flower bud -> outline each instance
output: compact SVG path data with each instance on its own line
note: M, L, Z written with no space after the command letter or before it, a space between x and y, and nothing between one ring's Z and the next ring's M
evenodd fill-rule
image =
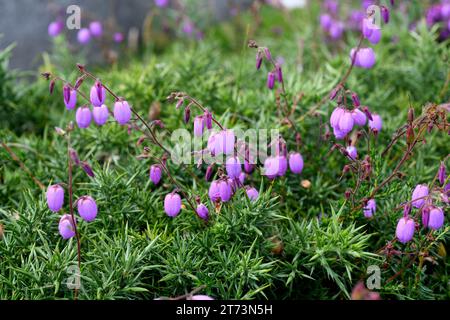
M189 105L185 108L184 117L184 122L187 123L189 122L190 118L190 109Z
M276 66L277 75L277 79L279 83L282 83L283 81L283 76L281 67L278 63Z
M441 162L438 172L438 179L441 185L443 185L445 183L446 177L446 168L444 162Z
M206 127L208 130L212 129L212 116L211 111L210 113L207 109L204 114L205 123Z
M58 228L59 232L63 239L68 239L73 237L76 235L74 222L71 215L67 214L64 214L60 219L58 226Z
M72 148L70 148L69 151L69 155L72 161L75 165L79 165L80 163L80 162L77 152Z
M150 168L150 172L149 176L152 182L156 185L160 182L162 175L162 171L160 166L158 165L152 165Z
M164 201L164 209L166 213L169 217L174 217L178 215L181 209L181 199L179 195L177 193L173 192L174 193L167 194Z
M396 236L399 241L404 244L405 243L411 241L414 235L415 227L415 223L413 219L409 217L402 217L398 222L396 229Z
M384 6L382 6L380 7L381 15L383 19L385 24L389 23L390 17L390 13L388 8Z
M199 204L197 207L196 212L199 217L204 220L207 221L209 217L209 211L207 207L203 204Z
M76 112L76 121L79 128L86 128L90 126L92 116L91 115L91 110L86 106L81 106L83 107L79 107Z
M273 59L272 58L270 50L266 47L265 46L264 51L265 57L269 60Z
M274 88L275 80L275 75L272 71L268 73L267 82L267 87L272 90Z
M184 99L182 98L178 100L176 105L176 109L178 109L183 105L184 101Z
M246 193L248 197L252 202L257 200L258 199L259 193L254 187L249 187L247 188L246 189Z
M99 107L93 107L93 111L92 112L94 120L94 121L97 125L101 126L105 124L109 116L109 114L108 107L104 104L103 104Z
M355 107L359 107L360 106L360 102L359 98L357 94L353 92L351 95L353 103L353 104Z
M95 175L91 167L87 162L83 161L82 163L81 161L81 166L83 170L87 175L91 177L95 177Z
M116 101L114 105L114 117L116 120L120 125L125 125L131 118L131 108L128 103L127 101Z
M92 197L88 196L81 196L77 201L77 207L79 215L86 221L89 222L94 220L96 216L98 211L96 202L95 201Z
M49 86L49 93L52 94L54 90L55 84L55 80L51 80Z
M262 56L259 50L258 50L256 54L256 69L259 70L262 64L262 60L263 60Z
M59 211L62 207L64 202L64 190L60 185L56 184L55 185L49 186L46 193L47 203L48 206L51 211L55 212Z
M213 165L209 165L206 170L205 179L206 181L210 181L211 178L213 173Z

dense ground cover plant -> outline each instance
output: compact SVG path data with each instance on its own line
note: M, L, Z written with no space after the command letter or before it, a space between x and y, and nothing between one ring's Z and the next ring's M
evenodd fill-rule
M416 32L401 31L397 43L389 41L401 23L388 2L391 17L389 25L383 26L380 42L374 46L355 29L344 43L319 44L312 39L314 30L287 31L282 42L272 38L269 26L281 24L282 13L264 6L259 13L264 25L241 44L247 45L249 39L255 39L257 70L253 62L255 51L222 52L220 40L208 39L187 50L176 44L166 54L110 70L93 72L84 65L67 70L51 69L48 77L54 92L49 99L43 80L31 85L34 92L30 97L6 80L3 86L10 91L3 100L13 106L21 104L34 112L36 101L44 101L48 113L43 130L29 133L2 131L2 140L11 152L2 147L1 221L2 225L1 259L2 298L73 298L73 291L65 285L81 251L81 283L78 298L137 298L180 297L197 288L214 298L346 298L362 296L358 280L366 280L368 267L374 265L381 269L381 298L448 298L446 247L448 243L448 222L442 218L448 210L448 122L448 93L446 89L448 43L436 43L436 34L419 25ZM265 161L252 166L246 161L245 147L234 154L236 143L212 146L229 154L221 164L183 167L174 164L157 142L169 141L170 132L183 126L199 136L220 125L223 129L280 127L279 151L266 165L277 170L264 176ZM96 218L88 223L62 213L78 208L68 200L68 168L73 165L83 170L73 170L73 198L95 203L98 210L81 210L80 217ZM357 68L357 55L364 42L373 46L377 62L369 69ZM321 50L305 50L296 64L298 36ZM318 16L298 12L299 18L309 19L319 32ZM243 184L233 192L231 179L239 185L241 173L250 171ZM81 250L77 250L75 227L79 230ZM345 121L333 119L334 112L345 114ZM310 10L323 10L323 6L313 6ZM61 201L61 187L65 192L65 201ZM331 53L341 44L342 52ZM59 82L63 77L74 82ZM47 186L52 192L46 197Z

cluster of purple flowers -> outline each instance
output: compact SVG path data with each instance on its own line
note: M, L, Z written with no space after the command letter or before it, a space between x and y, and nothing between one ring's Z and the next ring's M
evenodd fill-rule
M87 105L80 106L76 111L76 115L75 117L78 127L83 129L89 127L93 119L96 124L100 126L105 124L110 114L108 107L105 103L106 97L106 91L101 82L97 80L94 85L91 87L89 100L92 108ZM126 125L131 118L131 108L126 100L117 100L114 104L113 116L120 125ZM63 96L66 107L69 111L75 109L77 101L77 92L78 88L66 84L63 88Z
M382 128L382 121L381 117L377 114L369 112L367 107L363 107L357 106L352 110L347 109L342 105L335 108L331 115L330 120L330 124L333 129L333 133L336 139L343 139L353 130L354 126L363 126L367 123L370 130L376 134L380 132ZM356 149L349 147L349 153L352 158L356 158Z
M444 210L438 206L438 202L449 204L450 188L450 183L446 183L447 179L445 166L442 162L438 171L438 180L443 189L430 190L427 184L418 184L412 192L411 201L404 205L404 210L403 217L399 219L396 229L396 237L402 244L412 240L417 227L414 217L411 216L412 209L417 208L422 217L422 223L423 227L433 230L438 230L444 225ZM432 194L436 194L438 197L434 198Z
M78 213L82 219L88 222L92 221L96 218L98 211L97 205L95 201L91 196L86 195L79 198L76 202ZM64 204L64 190L59 184L55 184L48 187L46 195L48 208L53 212L57 212L61 210ZM67 214L63 214L60 219L58 228L60 235L65 239L73 238L76 234L76 220L71 215Z
M82 28L78 31L77 36L77 40L80 44L85 45L89 43L92 38L100 38L104 35L103 24L99 21L91 21L88 27ZM64 22L60 19L52 22L48 25L48 33L50 37L55 37L61 34L64 30ZM119 32L115 32L112 37L114 42L118 43L122 42L124 38L123 34Z
M440 2L429 7L426 13L426 24L430 27L438 24L440 32L439 36L439 40L443 41L450 38L450 0L441 0Z
M364 19L366 19L366 12L371 5L376 5L376 1L368 0L362 1L362 8L351 10L347 16L343 18L341 13L339 11L339 2L336 0L325 0L322 4L322 13L319 18L321 28L330 40L335 41L342 38L346 30L353 31L361 31L364 27ZM380 6L380 12L386 23L389 21L389 10L384 6ZM368 40L373 43L377 43L380 39L380 32L376 32L368 36ZM367 50L366 54L371 54L371 52Z

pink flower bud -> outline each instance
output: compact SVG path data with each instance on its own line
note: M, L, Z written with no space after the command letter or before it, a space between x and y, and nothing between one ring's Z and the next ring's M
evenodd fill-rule
M92 197L88 196L81 196L77 201L77 207L79 215L86 221L89 222L94 220L97 215L98 209L97 210L97 205L95 201Z
M114 105L114 117L119 124L121 125L125 125L131 118L131 108L128 103L127 101L116 101Z
M402 243L406 243L412 240L412 239L414 235L415 228L415 224L414 220L408 217L402 217L398 222L396 229L396 236L398 240Z
M176 193L172 192L174 193L167 194L164 201L164 209L166 213L169 217L174 217L178 215L181 209L181 200L180 196Z
M48 206L51 211L55 212L59 211L62 207L64 202L64 190L60 185L56 184L55 185L49 186L46 193L47 203Z
M60 219L58 227L59 232L63 239L68 239L73 237L76 235L75 230L75 225L71 215L67 214L64 214Z
M89 127L89 126L91 122L92 115L91 114L91 110L86 106L81 106L83 107L79 107L76 112L76 121L79 128L84 128L82 129Z
M106 123L109 116L109 114L108 107L104 104L103 104L99 107L93 107L93 111L92 112L94 120L95 123L100 126L104 125Z

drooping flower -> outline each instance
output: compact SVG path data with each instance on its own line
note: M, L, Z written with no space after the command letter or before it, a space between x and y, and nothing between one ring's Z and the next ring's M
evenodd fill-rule
M93 106L97 106L98 107L104 104L106 96L106 91L100 81L96 81L94 85L91 87L90 94L90 101Z
M418 184L415 188L412 194L412 201L411 203L413 207L419 208L423 207L426 201L426 197L428 196L429 192L428 186L423 184Z
M94 120L97 125L101 126L105 124L109 116L109 114L108 107L104 104L99 107L93 107L92 113L93 115Z
M381 39L381 29L374 29L370 37L368 37L368 41L373 44L378 44Z
M152 182L156 185L160 182L162 175L162 171L160 166L158 165L153 165L150 167L150 171L149 176Z
M443 226L444 222L444 214L443 210L439 207L434 207L429 210L428 216L427 223L424 223L425 226L431 228L429 229L437 230L441 228Z
M226 202L230 200L232 196L233 192L232 188L232 184L227 180L221 180L218 185L219 190L220 198L222 202Z
M253 187L247 187L246 189L246 193L250 201L256 201L259 195L259 192Z
M181 199L179 195L177 193L173 192L166 195L164 202L164 209L167 215L171 217L174 217L178 215L181 209Z
M94 21L89 24L89 29L90 33L92 36L97 38L102 36L103 32L103 27L100 21Z
M212 202L216 202L220 200L219 181L215 180L216 181L212 181L209 188L208 195L210 199Z
M369 69L373 67L376 61L376 57L374 52L372 48L368 47L369 48L360 48L356 54L355 60L354 62L354 66L357 67ZM354 55L355 57L356 48L351 49L350 58L352 62L353 60Z
M55 212L59 211L62 207L64 202L64 190L60 185L56 184L48 187L46 194L48 208L52 211Z
M72 217L68 214L64 214L60 219L58 226L58 228L59 232L63 239L68 239L73 237L76 235L75 230L75 226Z
M369 119L368 124L369 128L373 131L378 133L379 132L381 131L382 127L382 120L380 116L380 115L372 113L372 120Z
M398 240L402 243L406 243L412 240L412 239L414 235L415 227L415 223L413 219L407 216L406 217L402 217L398 222L396 229L396 236Z
M90 196L81 196L77 201L77 207L79 215L86 221L89 222L94 220L97 215L98 209L97 210L97 205L94 199Z
M363 126L366 124L367 120L367 118L365 114L359 108L355 108L357 109L352 110L351 114L355 124L359 126Z
M390 17L390 13L388 8L384 6L381 6L380 11L381 9L381 15L385 24L389 23Z
M376 203L375 199L369 199L365 207L363 209L364 216L367 218L371 218L376 211Z
M76 112L76 121L79 128L86 128L90 126L91 120L92 117L90 108L87 106L81 106L83 107L79 107Z
M116 32L115 34L114 32L113 38L114 42L119 43L121 43L124 39L124 37L122 33L120 32Z
M320 24L323 30L328 32L330 28L332 23L332 19L330 15L328 14L321 14L320 17Z
M77 34L77 39L80 44L84 45L88 43L89 43L90 39L91 39L91 35L89 29L85 28L83 28L79 30Z
M340 21L332 21L332 22L328 31L331 38L331 39L336 40L340 39L342 37L344 30L344 24Z
M264 168L263 175L267 176L268 179L273 179L277 177L279 170L279 162L277 158L275 157L269 157L265 160L264 164Z
M114 107L114 117L119 124L121 125L125 125L131 118L131 108L128 103L129 102L122 100L120 100L115 102Z
M238 179L239 185L239 186L243 186L244 182L245 182L246 174L243 172L241 172Z
M344 114L345 110L345 109L341 107L338 107L333 110L333 111L330 118L330 125L334 128L338 128L339 126L339 122L342 115Z
M203 134L205 123L203 116L196 116L194 120L194 135L198 137L201 137Z
M347 154L348 152L348 157L352 160L356 160L357 156L358 156L357 154L357 150L355 146L349 145L351 146L347 146L346 148Z
M233 130L226 129L215 134L214 134L212 138L210 137L208 141L208 149L216 155L222 154L226 154L226 155L230 154L234 151L235 137Z
M289 169L295 174L299 174L302 172L304 164L303 158L301 154L297 152L293 153L292 152L289 156Z
M354 122L351 112L350 112L346 110L344 112L339 119L338 128L339 130L343 132L348 133L353 130Z
M63 87L63 91L64 101L65 105L68 110L71 110L75 108L77 100L77 93L75 89L70 88L70 86L66 85Z
M248 156L244 160L244 171L249 174L250 174L254 171L255 167L255 163L254 165L252 157Z
M276 158L276 159L278 162L278 170L277 175L279 176L283 176L286 174L288 166L288 162L287 158L283 155L278 155Z
M63 30L64 29L64 25L62 21L60 20L52 22L48 25L48 32L49 36L54 37L58 36Z
M238 179L241 173L241 164L238 158L239 157L234 156L227 159L226 163L226 167L227 175L232 179Z
M203 204L198 204L197 209L196 207L196 212L199 217L204 220L208 220L209 216L209 211L207 207Z

